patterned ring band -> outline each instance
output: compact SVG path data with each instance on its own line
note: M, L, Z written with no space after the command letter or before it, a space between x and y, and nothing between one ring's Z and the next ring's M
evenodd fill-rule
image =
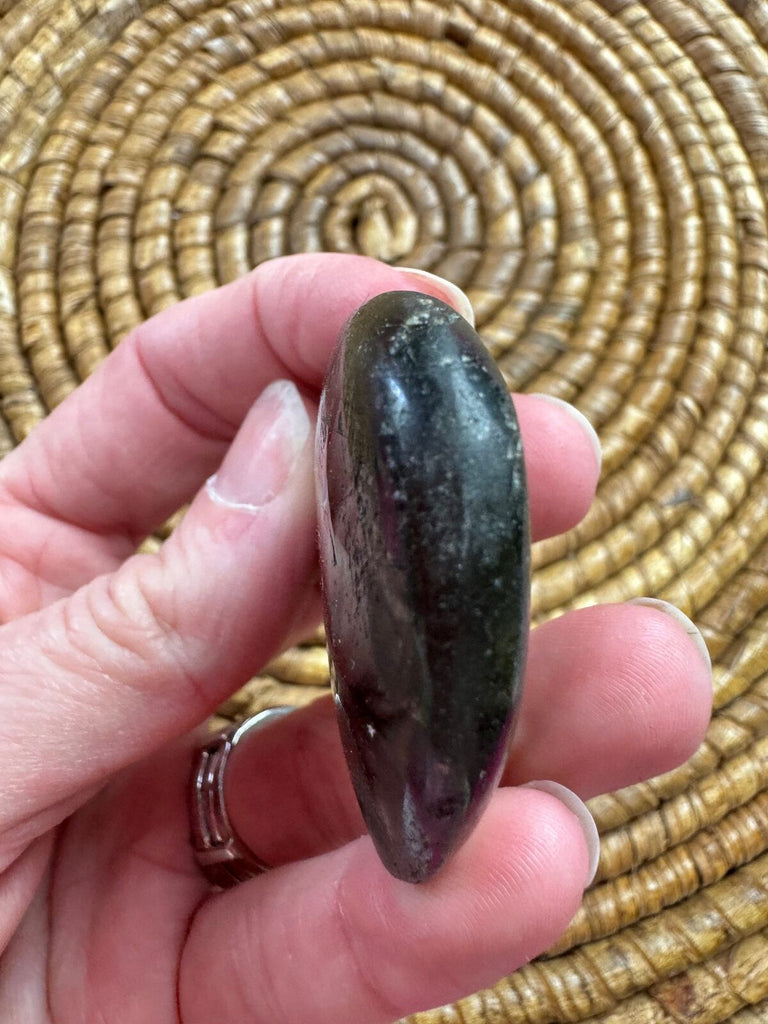
M248 734L269 724L273 719L294 711L292 707L281 706L264 710L242 722L233 723L212 736L196 751L193 769L190 812L191 838L196 860L209 882L217 888L226 889L268 870L270 866L259 860L237 835L229 819L224 795L226 768L235 746Z

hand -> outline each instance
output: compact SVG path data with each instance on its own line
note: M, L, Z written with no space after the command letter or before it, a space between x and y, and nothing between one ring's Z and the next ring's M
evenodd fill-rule
M554 779L586 797L669 769L690 755L704 734L711 703L709 663L678 621L655 608L619 604L573 612L533 632L525 698L505 780L469 841L434 879L418 888L392 879L382 868L364 831L343 763L329 699L284 717L237 748L228 782L228 806L236 829L260 858L279 867L224 894L212 894L190 852L187 802L194 727L277 651L318 619L310 425L329 352L344 321L367 297L392 288L418 288L455 302L439 285L359 257L326 255L276 259L237 282L174 307L141 326L0 465L0 772L3 782L0 833L0 1019L35 1024L243 1024L385 1024L410 1011L447 1002L493 982L554 942L576 910L589 874L590 851L577 815L552 794L519 785L530 779ZM524 438L535 539L568 529L585 514L597 483L598 461L589 435L568 410L543 398L516 398ZM138 541L190 498L189 512L158 554L134 554ZM303 396L288 382L263 390L275 379L295 379Z

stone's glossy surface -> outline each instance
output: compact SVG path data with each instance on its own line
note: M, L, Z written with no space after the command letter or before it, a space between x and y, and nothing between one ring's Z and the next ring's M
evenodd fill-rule
M446 304L414 292L392 292L374 298L355 313L339 341L323 391L317 437L319 535L326 618L338 719L353 782L368 827L384 864L396 877L415 882L428 878L467 835L499 778L522 683L528 630L529 550L527 497L521 441L513 406L498 370L471 326Z

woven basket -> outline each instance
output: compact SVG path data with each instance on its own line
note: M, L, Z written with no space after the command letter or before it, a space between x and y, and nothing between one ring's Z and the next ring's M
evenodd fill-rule
M459 1005L412 1017L412 1024L584 1021L640 1024L768 1021L768 619L768 381L766 353L768 322L768 4L763 0L601 0L445 0L237 0L217 6L213 0L0 0L0 453L9 450L139 322L182 298L233 279L267 257L307 250L354 251L439 272L468 290L481 331L512 388L550 392L576 404L599 429L604 449L604 474L594 509L577 531L535 548L534 613L538 620L590 603L657 594L677 604L701 626L715 661L716 711L706 741L689 763L664 777L591 801L603 839L600 873L565 937L552 953ZM321 637L280 657L223 710L234 716L277 702L305 703L327 688L327 663Z

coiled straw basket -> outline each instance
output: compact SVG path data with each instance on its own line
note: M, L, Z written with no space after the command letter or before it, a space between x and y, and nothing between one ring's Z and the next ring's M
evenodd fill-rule
M677 604L700 624L715 661L715 714L705 743L686 766L661 778L592 801L604 842L598 877L561 944L549 955L459 1005L412 1018L414 1024L592 1022L642 1024L768 1021L768 479L763 471L768 443L768 4L763 0L498 0L168 0L0 0L0 451L8 451L140 321L181 298L232 279L268 257L305 250L355 251L441 273L468 290L484 337L513 389L546 391L575 403L600 430L606 461L596 506L579 530L535 549L534 612L538 619L584 604L657 594ZM327 664L320 637L280 657L223 710L234 716L274 702L306 702L327 688Z

